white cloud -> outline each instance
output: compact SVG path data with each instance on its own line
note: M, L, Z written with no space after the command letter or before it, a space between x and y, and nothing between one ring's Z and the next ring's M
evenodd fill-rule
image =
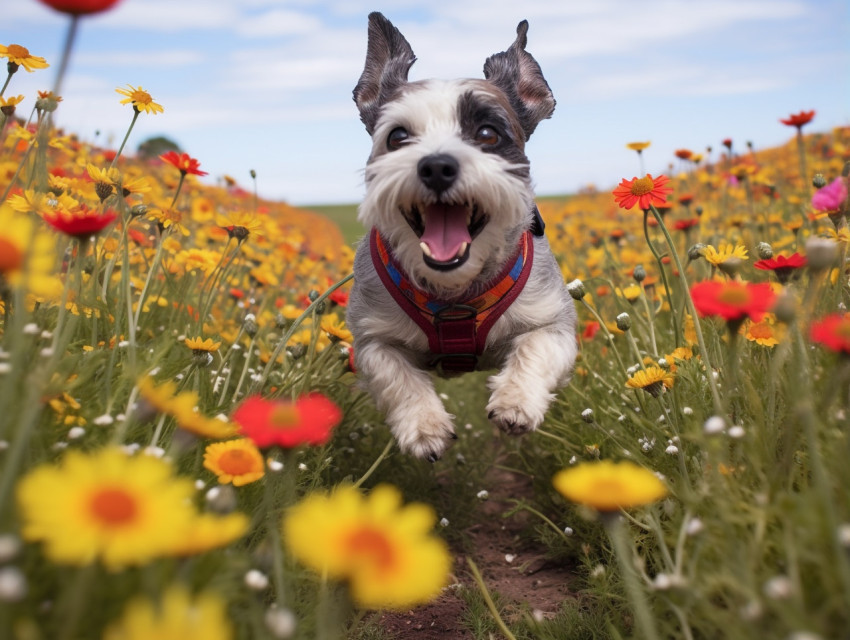
M242 17L236 26L236 31L240 36L253 37L286 36L296 34L308 33L315 30L321 29L321 21L314 17L303 13L281 9L275 9L260 14Z

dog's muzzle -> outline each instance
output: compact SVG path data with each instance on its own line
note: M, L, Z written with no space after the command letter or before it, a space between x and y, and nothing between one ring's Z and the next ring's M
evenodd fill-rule
M460 174L460 165L453 156L446 154L434 154L422 158L418 164L418 175L421 181L437 198L436 202L413 207L408 211L402 211L405 218L419 238L424 262L434 270L447 271L460 267L468 259L472 240L483 228L489 219L473 201L448 201L444 196L454 184Z

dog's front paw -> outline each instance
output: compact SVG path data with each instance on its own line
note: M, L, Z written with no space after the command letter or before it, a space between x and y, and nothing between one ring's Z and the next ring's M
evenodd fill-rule
M508 384L495 388L486 407L490 421L505 433L512 435L519 435L533 431L542 423L552 397L551 394L535 394L527 392L515 385Z
M422 412L415 415L411 415L408 419L395 424L392 428L393 433L402 452L433 462L438 461L457 437L454 432L454 427L450 416L444 412Z

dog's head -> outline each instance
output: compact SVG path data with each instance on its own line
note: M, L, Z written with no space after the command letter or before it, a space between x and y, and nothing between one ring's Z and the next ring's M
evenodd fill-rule
M369 15L368 47L364 71L354 91L354 99L374 145L365 171L366 193L358 218L367 228L376 227L390 245L405 271L418 286L447 296L468 288L473 281L492 278L515 249L521 235L532 223L533 197L524 145L540 121L552 115L556 103L535 59L525 51L528 23L519 23L515 42L505 51L489 57L484 64L484 79L407 81L408 72L416 57L403 35L380 12Z

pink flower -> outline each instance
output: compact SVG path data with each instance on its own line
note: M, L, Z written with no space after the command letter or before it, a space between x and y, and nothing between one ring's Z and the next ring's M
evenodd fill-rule
M829 184L816 191L812 198L812 205L815 210L829 212L834 212L839 210L849 194L843 178L839 177Z

